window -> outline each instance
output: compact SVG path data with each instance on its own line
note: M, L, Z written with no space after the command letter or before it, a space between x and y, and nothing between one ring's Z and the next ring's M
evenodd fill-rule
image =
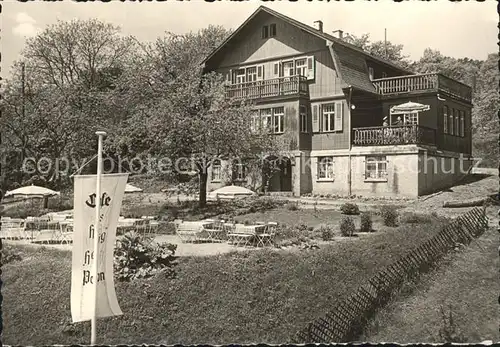
M449 113L449 120L448 124L449 134L452 135L454 134L454 116L453 118L454 109L451 109Z
M257 133L260 132L260 122L261 118L258 112L254 112L251 116L251 130L253 133Z
M387 161L385 156L371 156L365 158L365 180L387 180Z
M246 73L245 68L236 70L236 84L245 83Z
M318 169L317 178L320 180L333 180L334 178L333 163L333 158L331 157L318 157Z
M235 181L244 181L246 180L247 172L247 168L245 164L241 163L236 163L234 166L233 177Z
M307 59L305 58L301 59L299 59L295 61L296 69L295 67L296 73L297 75L301 75L302 76L307 77L308 72L307 67Z
M267 25L262 27L262 39L265 39L269 37L269 27Z
M221 181L222 178L221 161L217 159L218 160L214 160L212 164L212 181L216 182Z
M295 75L294 68L294 61L286 61L288 62L283 62L283 77L288 77L293 76Z
M253 82L264 79L264 65L258 65L255 66L242 67L234 70L230 70L228 80L232 83L240 84L248 82Z
M404 114L404 124L407 125L418 125L418 113L407 113L409 114Z
M447 134L448 132L448 106L443 106L443 128L444 134Z
M264 131L271 132L272 130L272 109L264 109L260 110L262 124L262 128Z
M455 122L455 132L454 132L456 136L460 136L460 125L459 116L460 112L459 110L455 110L454 114Z
M272 37L276 36L276 24L271 24L270 27L270 35L268 36Z
M246 81L249 82L255 82L257 79L257 67L253 66L255 67L248 67L246 70Z
M335 129L335 104L325 104L327 105L323 105L323 131L325 132L334 131Z
M261 129L270 133L284 133L284 107L274 107L276 108L261 109L260 111L261 125Z
M309 80L313 80L315 77L315 56L309 56L307 57L302 57L280 62L275 62L273 65L273 76L278 77L289 77L297 75L305 76Z
M387 73L386 72L382 72L382 78L386 78L387 77Z
M460 136L465 137L465 111L461 111L460 118Z
M284 130L284 107L278 107L273 109L274 130L274 133L282 133Z
M374 69L372 67L368 67L369 76L370 80L373 80L374 78Z
M300 107L300 116L299 114L300 120L300 132L302 133L306 133L308 132L307 119L307 110L306 106L302 105Z

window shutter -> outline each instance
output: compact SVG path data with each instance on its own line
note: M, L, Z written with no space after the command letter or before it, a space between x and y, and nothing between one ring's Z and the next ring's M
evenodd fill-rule
M274 77L279 77L280 64L281 63L277 62L273 64L273 73Z
M257 80L263 80L264 78L264 65L261 65L257 66Z
M314 56L311 56L307 57L307 79L309 80L313 80L315 77L315 61Z
M232 69L230 69L228 75L228 81L232 84L234 84L235 83L234 78L234 73Z
M447 134L448 132L448 110L447 106L443 106L443 129L444 134Z
M312 131L315 132L319 132L320 130L320 124L319 109L319 105L313 105L312 108Z
M344 108L343 106L343 102L338 102L336 103L335 104L335 117L334 130L337 131L342 131L343 129L343 112Z

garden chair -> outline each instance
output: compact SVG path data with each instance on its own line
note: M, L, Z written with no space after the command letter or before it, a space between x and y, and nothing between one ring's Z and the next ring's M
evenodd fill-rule
M225 240L226 238L225 232L224 225L225 224L223 220L213 220L209 225L205 225L204 229L207 233L207 236L210 241L221 242Z
M255 236L257 236L257 246L261 246L263 247L267 245L272 246L274 245L274 241L276 232L277 224L276 222L270 222L268 223L267 223L265 231L263 233L259 233Z
M185 221L176 225L176 233L179 237L183 243L192 242L200 240L200 235L203 230L203 224L196 222Z
M254 240L255 236L255 232L245 226L246 225L240 224L236 224L233 231L227 235L229 240L231 244L236 245L244 244L243 245L244 247L248 245Z
M36 231L32 240L33 243L46 243L48 244L55 239L54 234L55 234L54 230L50 229L41 229L43 230L38 230Z
M25 239L26 236L25 231L25 221L22 219L15 219L12 218L8 219L3 219L0 231L2 238L14 240L18 240Z
M48 244L54 241L59 241L60 229L61 227L59 221L55 220L51 219L51 220L47 222L41 223L39 229L34 237L33 242L48 243Z
M61 232L59 237L59 241L62 243L64 243L68 244L73 242L73 226L72 224L68 224L63 227L61 224Z

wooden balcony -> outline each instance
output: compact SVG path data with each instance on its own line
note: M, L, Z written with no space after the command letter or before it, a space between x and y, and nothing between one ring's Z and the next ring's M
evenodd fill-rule
M370 127L353 129L353 145L358 146L373 146L396 145L417 144L436 145L436 134L435 129L428 128L417 125L404 125L402 126Z
M415 92L428 92L426 91L444 92L454 97L460 98L471 103L472 97L472 89L468 86L445 76L441 74L433 73L431 74L414 75L377 79L372 81L378 93L382 95L394 95Z
M308 95L308 89L307 78L303 76L294 76L290 77L283 77L274 79L236 84L227 85L225 92L226 98L230 98L239 100L242 99L252 99L252 100L272 97Z

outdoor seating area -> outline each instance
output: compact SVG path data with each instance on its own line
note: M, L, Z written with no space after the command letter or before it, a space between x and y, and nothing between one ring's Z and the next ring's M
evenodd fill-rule
M273 246L276 232L277 223L273 222L266 223L257 221L255 225L248 225L231 222L226 222L223 220L206 219L201 221L189 221L175 220L176 234L183 243L226 242L232 245L245 247L250 246L260 247Z
M73 242L73 214L71 210L66 212L51 213L41 217L28 217L25 219L5 217L1 218L0 238L7 240L12 240L23 241L32 243L51 244L55 243L68 244ZM132 231L146 235L155 233L159 225L153 216L143 216L138 219L120 217L117 227L117 234L120 235L126 232Z

